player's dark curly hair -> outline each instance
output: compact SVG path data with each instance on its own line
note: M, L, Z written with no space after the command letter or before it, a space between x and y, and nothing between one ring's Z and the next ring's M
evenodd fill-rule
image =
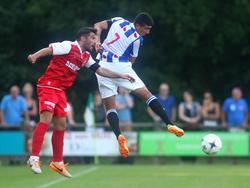
M82 29L81 27L75 36L76 40L78 40L79 41L81 36L86 36L90 34L91 33L95 33L96 35L97 31L95 28L91 27L82 27Z
M150 14L146 12L142 12L140 13L136 16L134 20L134 24L138 24L142 26L146 25L149 26L153 26L154 24L153 18L149 15Z

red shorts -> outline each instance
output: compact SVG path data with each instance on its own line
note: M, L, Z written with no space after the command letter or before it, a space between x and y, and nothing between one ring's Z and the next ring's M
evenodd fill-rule
M66 97L64 91L61 91L53 89L47 88L37 87L37 92L39 103L39 113L40 113L45 110L50 112L54 115L52 116L61 117L66 117L67 115L67 102Z

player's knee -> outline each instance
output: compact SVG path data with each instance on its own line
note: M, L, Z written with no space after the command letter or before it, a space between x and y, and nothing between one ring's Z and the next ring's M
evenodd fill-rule
M66 122L59 122L61 123L56 123L54 124L54 128L59 131L65 130L66 128Z
M52 120L52 113L45 111L43 111L40 115L40 122L47 123L45 124L50 124Z
M141 88L135 91L135 92L142 100L146 102L152 95L152 94L146 87L142 87L144 88Z

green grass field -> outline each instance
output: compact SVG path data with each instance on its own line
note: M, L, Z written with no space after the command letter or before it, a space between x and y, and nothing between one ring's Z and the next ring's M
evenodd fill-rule
M70 179L62 177L57 174L52 172L43 165L43 174L39 175L34 175L27 167L15 166L17 167L0 166L0 188L44 188L48 187L55 188L129 188L250 188L250 169L248 165L238 165L234 166L230 165L207 165L203 164L191 165L175 164L177 165L146 165L122 166L118 165L94 166L86 166L82 165L74 166L69 166L70 171L74 177Z

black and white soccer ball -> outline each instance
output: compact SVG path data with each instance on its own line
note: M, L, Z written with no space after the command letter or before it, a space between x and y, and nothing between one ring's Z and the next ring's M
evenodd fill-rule
M217 135L213 134L209 134L205 135L202 139L201 146L203 152L209 155L213 155L219 152L222 147L222 143L220 138Z

